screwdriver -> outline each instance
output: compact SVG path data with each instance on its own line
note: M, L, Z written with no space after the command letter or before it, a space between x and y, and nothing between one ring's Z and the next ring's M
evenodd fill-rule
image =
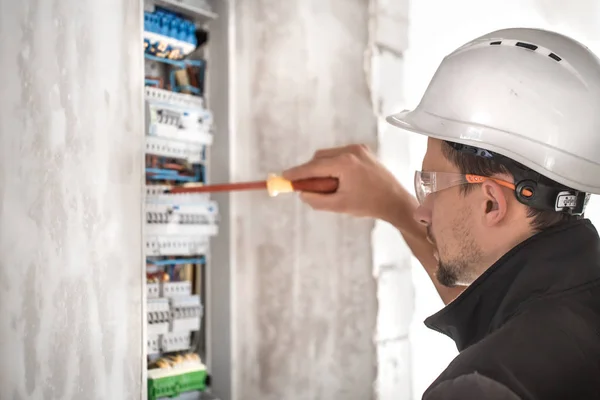
M169 189L165 193L175 194L182 193L202 193L223 192L253 190L266 190L271 197L274 197L281 193L302 192L308 192L326 194L330 194L337 191L339 182L337 178L329 177L308 178L290 181L280 176L271 173L266 180L260 181L206 185L198 186L180 186Z

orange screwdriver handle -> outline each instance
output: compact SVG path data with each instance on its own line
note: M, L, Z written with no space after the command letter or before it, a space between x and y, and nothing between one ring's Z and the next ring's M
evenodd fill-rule
M308 192L327 194L335 193L337 191L339 184L338 178L328 177L321 177L317 178L309 178L292 181L292 186L295 191Z

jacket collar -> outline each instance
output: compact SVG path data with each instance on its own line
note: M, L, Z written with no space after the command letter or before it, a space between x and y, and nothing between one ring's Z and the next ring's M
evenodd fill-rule
M527 303L553 293L561 292L592 281L600 279L600 243L597 231L589 220L585 219L563 224L546 230L533 236L516 246L489 268L458 297L440 311L425 320L425 325L452 338L460 351L477 342L501 326Z

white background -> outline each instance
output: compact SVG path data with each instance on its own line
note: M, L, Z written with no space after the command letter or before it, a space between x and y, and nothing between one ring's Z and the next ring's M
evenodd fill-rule
M579 0L568 2L557 0L507 0L503 1L461 0L415 0L410 3L409 22L409 47L405 54L404 93L407 109L416 106L431 77L444 56L464 43L478 36L497 29L512 27L534 27L553 30L569 35L582 42L600 55L600 2L592 0ZM413 258L413 280L415 287L415 308L410 329L412 394L413 399L420 399L423 392L457 354L454 343L447 338L426 328L423 324L424 319L441 308L442 304L429 279L418 262ZM407 183L415 169L419 169L425 147L425 139L417 135L408 135L407 142L411 149L410 163L411 167L401 179ZM594 195L588 207L587 217L600 224L600 201Z

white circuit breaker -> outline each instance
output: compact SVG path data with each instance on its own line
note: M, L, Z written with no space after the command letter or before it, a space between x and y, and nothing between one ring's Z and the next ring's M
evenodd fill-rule
M160 353L160 340L161 336L159 335L148 335L148 340L147 351L149 355L154 355Z
M148 335L154 335L169 333L171 322L171 309L169 299L163 298L147 299L147 319Z
M167 352L180 351L189 349L191 346L191 332L187 331L188 332L179 332L169 333L161 336L160 346L162 352Z
M158 137L198 145L212 145L212 129L213 121L212 114L209 110L205 109L201 98L185 94L175 93L161 89L146 87L146 97L149 107L148 123L149 123L148 133L149 137Z
M187 256L199 254L207 254L209 247L209 236L199 236L191 234L193 235L178 235L162 236L158 235L150 236L146 236L146 254L149 256L177 256L175 255Z
M200 330L201 322L201 318L203 313L203 309L200 298L197 294L192 296L182 296L172 297L170 301L172 313L171 326L171 332L194 331Z
M179 282L163 282L161 286L161 293L160 291L161 296L167 298L183 296L190 296L192 293L192 285L190 281L183 281Z
M160 290L161 290L159 282L148 282L147 285L147 298L150 299L155 299L159 297L160 297Z

